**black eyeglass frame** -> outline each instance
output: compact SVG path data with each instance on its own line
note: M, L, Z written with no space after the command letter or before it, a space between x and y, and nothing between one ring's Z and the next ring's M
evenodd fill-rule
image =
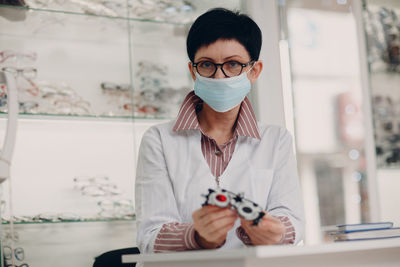
M25 256L23 248L20 247L14 248L14 252L11 247L6 245L7 246L3 246L3 251L4 259L9 260L11 260L13 255L14 255L17 260L22 261L24 260Z
M236 61L229 61L221 63L215 63L210 61L204 60L206 61L200 61L196 63L194 62L192 62L192 66L195 67L197 72L202 76L198 70L197 66L201 63L206 62L213 64L215 66L215 70L212 75L208 76L204 76L202 77L210 78L214 76L218 69L219 66L224 75L229 78L229 77L233 77L238 76L241 74L242 74L244 68L255 63L257 61L252 60L247 63L243 63ZM230 76L226 74L223 68L223 65L232 62L238 63L241 67L240 73L234 76Z

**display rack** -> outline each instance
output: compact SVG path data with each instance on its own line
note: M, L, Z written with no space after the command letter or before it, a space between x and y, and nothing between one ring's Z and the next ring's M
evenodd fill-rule
M370 83L371 96L372 116L374 127L374 132L377 166L380 169L396 169L400 168L400 110L399 106L400 100L400 94L398 90L400 81L400 33L399 29L400 21L400 4L395 1L386 1L364 0L363 20L365 29L366 41L366 45L368 56L368 64Z
M24 261L14 259L17 266L25 262L31 266L91 266L95 257L108 250L135 246L134 188L136 156L142 135L152 125L170 120L176 116L182 100L191 89L192 81L187 69L186 36L190 24L197 15L212 7L221 6L233 9L240 9L242 1L181 1L192 7L178 7L168 6L161 10L159 5L147 6L134 14L133 5L145 5L155 1L107 1L109 10L118 10L113 15L97 4L106 2L89 0L81 1L25 1L30 7L0 6L0 68L15 74L19 94L20 110L16 148L12 166L12 192L8 191L10 180L2 184L2 245L25 249ZM0 83L0 139L3 135L7 108L7 89ZM14 239L10 233L10 221L13 217L14 226ZM89 179L107 177L108 181L93 182ZM9 206L11 198L13 202L12 213ZM102 208L100 201L106 202Z
M185 25L167 22L163 23L156 21L80 14L75 12L65 12L41 9L2 7L2 13L24 13L24 19L19 21L1 19L1 69L15 73L20 91L20 113L32 115L67 116L71 117L162 118L173 118L177 109L176 105L191 85L185 65L179 68L181 62L186 60L185 54L177 51L184 51ZM166 54L172 55L173 59L163 60L163 48L173 50ZM4 92L0 111L7 112L6 95ZM152 49L152 53L148 53L145 48Z

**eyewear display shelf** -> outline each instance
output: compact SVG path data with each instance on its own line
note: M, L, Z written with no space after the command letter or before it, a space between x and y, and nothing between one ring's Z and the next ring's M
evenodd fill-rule
M374 139L377 166L380 171L395 171L400 168L400 110L399 106L400 100L399 86L400 82L400 33L399 29L400 21L400 3L396 1L363 0L363 20L365 32L369 81L371 92L372 119L374 127Z
M107 251L122 248L135 247L136 234L134 214L134 183L136 159L141 138L144 132L153 125L175 117L183 99L192 86L192 80L187 69L186 36L190 23L201 13L210 8L220 6L241 10L241 1L236 0L174 1L91 1L51 1L25 0L29 7L20 7L0 5L0 71L12 72L16 79L20 112L15 150L13 157L11 178L1 185L1 242L3 247L14 247L24 251L23 261L11 254L1 266L9 265L13 256L15 266L48 267L83 267L92 266L95 257ZM0 83L0 138L4 138L7 108L7 86ZM13 224L9 224L10 216L16 216Z
M192 80L187 68L186 35L191 22L200 14L212 7L223 7L240 10L242 5L240 0L168 1L117 0L109 1L60 1L26 0L26 7L0 5L0 70L12 72L16 77L19 90L20 113L32 117L40 117L68 119L82 117L86 119L100 118L123 119L167 119L175 117L183 98L192 88ZM0 115L7 112L7 95L6 88L0 84Z
M90 118L126 118L167 119L175 116L180 102L190 87L191 82L187 67L187 59L185 53L185 37L187 25L182 23L125 17L114 17L61 10L0 6L0 70L14 73L16 79L19 93L20 113L32 116L36 115L66 119L79 117ZM0 113L7 113L7 94L5 86L1 84L0 101Z

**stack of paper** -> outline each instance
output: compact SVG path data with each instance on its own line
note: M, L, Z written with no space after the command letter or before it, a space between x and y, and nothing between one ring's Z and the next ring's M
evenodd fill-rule
M373 239L396 238L400 238L400 227L393 227L393 222L380 222L376 223L351 224L337 225L338 231L332 234L335 241L347 241L366 240Z

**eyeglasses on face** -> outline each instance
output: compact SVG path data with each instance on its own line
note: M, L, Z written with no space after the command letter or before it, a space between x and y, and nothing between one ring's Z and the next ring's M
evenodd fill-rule
M214 76L218 69L219 66L226 77L232 77L240 75L245 67L254 64L254 60L247 63L243 63L236 61L229 61L219 64L209 61L201 61L196 63L192 63L193 67L195 67L197 71L201 76L210 78L210 77Z

